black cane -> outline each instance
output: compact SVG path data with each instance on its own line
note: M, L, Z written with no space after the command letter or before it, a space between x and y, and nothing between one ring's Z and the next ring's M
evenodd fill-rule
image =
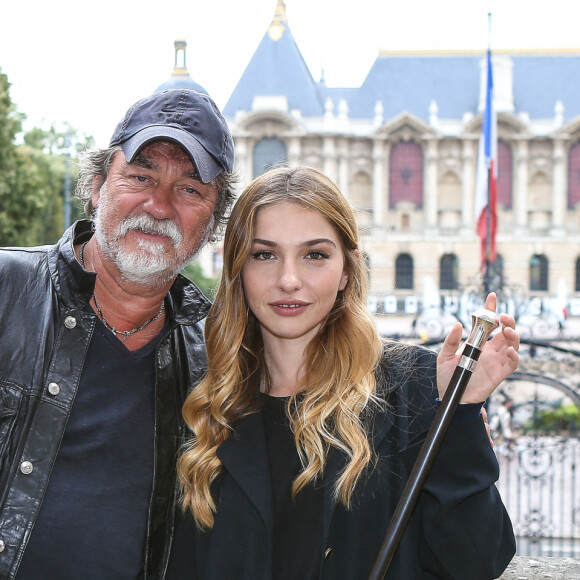
M471 376L484 344L493 330L499 326L499 321L495 312L485 309L478 309L472 315L472 331L466 342L461 358L456 368L427 435L388 527L382 544L367 580L383 580L385 577L409 520L416 506L421 492L451 421Z

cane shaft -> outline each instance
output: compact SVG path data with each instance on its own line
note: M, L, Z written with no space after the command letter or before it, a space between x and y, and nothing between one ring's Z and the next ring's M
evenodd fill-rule
M459 363L456 368L427 435L387 529L384 539L367 580L383 580L386 574L417 503L420 495L446 433L465 390L484 343L492 332L498 325L495 313L487 311L473 313L474 325L470 336L465 346ZM483 321L475 315L483 315Z

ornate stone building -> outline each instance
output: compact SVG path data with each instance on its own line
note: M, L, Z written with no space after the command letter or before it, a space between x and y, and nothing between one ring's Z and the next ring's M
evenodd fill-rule
M236 160L243 184L278 160L316 165L327 172L356 207L362 234L362 246L371 266L371 308L378 312L414 311L434 290L450 300L480 271L480 243L475 230L474 197L478 147L485 96L485 52L380 52L362 85L356 88L331 88L313 79L290 32L283 0L278 0L275 16L224 109L235 140ZM529 295L545 298L565 295L573 314L580 315L580 49L564 51L496 51L493 55L495 102L498 120L499 194L496 279L523 286Z

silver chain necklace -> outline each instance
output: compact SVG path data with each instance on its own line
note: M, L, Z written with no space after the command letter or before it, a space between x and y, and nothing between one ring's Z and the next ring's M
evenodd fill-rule
M92 298L94 302L98 313L105 327L115 335L123 336L120 342L126 342L127 338L143 329L150 324L160 318L164 310L165 306L164 301L162 302L159 310L156 315L151 318L139 326L129 330L119 330L109 324L106 319L96 298L94 292L92 294ZM83 269L86 269L85 264L84 253L85 247L88 242L84 242L81 247L80 252L80 258Z

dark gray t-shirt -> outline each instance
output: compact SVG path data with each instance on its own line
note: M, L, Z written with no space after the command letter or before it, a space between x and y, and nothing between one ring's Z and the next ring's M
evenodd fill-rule
M98 321L88 352L77 394L39 515L34 527L17 576L18 580L128 580L143 578L146 532L154 466L154 430L155 350L164 332L140 350L130 351Z

